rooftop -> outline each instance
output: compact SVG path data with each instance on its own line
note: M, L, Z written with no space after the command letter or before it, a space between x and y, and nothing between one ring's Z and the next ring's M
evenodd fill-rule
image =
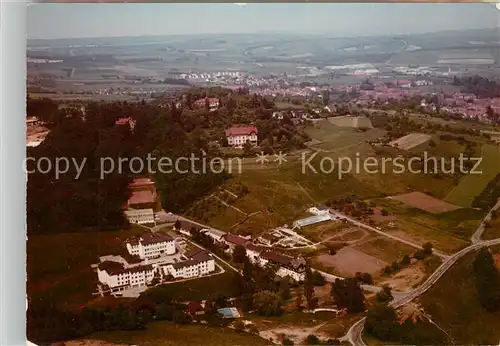
M203 262L207 262L213 258L206 252L200 252L191 259L184 261L172 264L173 268L177 270L187 267L193 266Z
M245 246L247 250L253 251L259 253L265 250L265 248L259 246L254 244L255 243L249 243Z
M126 216L137 216L153 214L153 209L149 208L147 209L142 209L126 210L125 212Z
M328 215L320 215L316 216L313 216L302 219L295 221L295 225L299 226L300 227L309 225L325 221L331 220L330 216Z
M148 245L156 243L167 242L174 241L174 238L168 234L164 232L149 232L142 235L141 236L141 243L144 245Z
M225 130L227 138L228 137L235 136L249 135L254 134L258 134L258 132L257 127L249 125L250 126L234 126L229 128Z
M284 265L285 266L289 266L294 258L290 256L282 254L272 251L266 251L262 253L261 252L261 257L268 260L268 261L273 262Z
M226 241L235 245L245 245L248 241L249 240L242 237L228 233L223 236L223 237Z
M128 201L128 204L131 205L146 204L153 203L155 202L155 198L152 192L148 190L143 190L139 191L133 191L131 196Z

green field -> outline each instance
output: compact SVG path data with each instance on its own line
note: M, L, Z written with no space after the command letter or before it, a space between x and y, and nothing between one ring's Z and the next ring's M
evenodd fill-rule
M185 325L180 325L169 322L154 322L147 325L147 330L123 331L112 331L100 332L93 335L89 338L100 340L104 340L109 342L120 343L131 345L152 346L197 346L201 345L208 346L247 346L273 345L270 342L256 335L245 333L239 333L229 328L211 327L197 324Z
M329 121L337 126L343 127L362 128L369 129L373 128L371 121L367 118L363 116L340 116L336 117L332 117L328 119Z
M482 174L476 174L466 175L454 189L446 196L445 201L465 207L470 207L475 197L481 193L487 185L496 175L500 173L500 147L496 145L487 144L482 147L482 162L478 170L482 170Z
M497 345L500 339L500 312L489 313L477 302L474 275L472 268L472 263L476 253L471 253L460 260L449 270L444 274L442 278L419 299L427 313L431 315L433 320L451 335L456 345L471 344L476 345L480 344Z
M402 203L391 199L384 198L374 200L377 206L388 210L390 214L396 217L394 221L396 227L387 229L392 232L403 232L416 241L423 243L429 241L438 249L442 251L452 253L467 245L470 237L479 225L484 213L483 212L470 209L459 209L454 211L438 214L432 214L416 208L413 208Z
M29 236L27 243L27 274L28 278L27 287L28 296L32 299L42 299L56 302L59 306L71 308L87 302L92 298L92 294L96 289L97 276L92 270L90 265L98 262L98 256L113 254L119 254L124 251L123 240L128 237L144 232L143 228L133 228L122 231L106 231L100 232L92 230L84 232Z
M388 238L378 238L365 242L363 242L359 245L354 246L354 248L367 254L377 258L386 262L390 264L395 261L400 261L405 254L411 255L417 250L413 247L405 244Z
M328 120L325 120L306 128L306 133L314 140L311 146L312 148L332 152L342 152L343 149L347 149L358 146L368 140L379 138L385 134L385 130L379 129L372 129L365 131L361 131L354 128L336 126Z

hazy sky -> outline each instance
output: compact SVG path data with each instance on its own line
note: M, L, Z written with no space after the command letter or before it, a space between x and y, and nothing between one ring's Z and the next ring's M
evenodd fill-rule
M324 33L335 36L347 36L430 32L444 30L469 29L498 27L500 22L500 11L492 4L481 3L399 4L395 3L363 4L320 4L316 3L276 4L251 3L243 6L234 4L121 4L33 4L28 6L28 38L59 38L154 35L214 33L251 33L266 32L299 33Z

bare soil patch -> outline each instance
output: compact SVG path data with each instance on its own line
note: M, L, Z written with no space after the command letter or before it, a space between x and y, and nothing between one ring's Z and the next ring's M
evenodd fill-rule
M437 214L456 210L462 207L443 201L420 192L412 192L410 193L394 196L388 197L390 198L419 209L426 211L430 213Z
M340 250L334 255L325 254L317 256L316 260L326 267L331 267L336 268L340 275L345 276L353 276L357 272L379 273L382 268L388 265L388 263L350 247L345 247Z
M370 215L370 218L376 222L386 222L391 221L395 219L395 216L390 214L385 216L383 215L382 214L382 209L375 207L372 215Z
M422 267L421 262L403 269L395 274L395 275L380 282L380 285L388 284L393 290L398 291L408 291L412 290L414 285L419 283L425 278L426 274Z
M311 327L311 328L295 326L284 327L266 330L259 332L259 336L263 338L268 340L279 341L279 345L286 337L295 343L293 344L303 344L308 335L313 334L322 339L327 339L328 335L317 331L321 325L318 327Z
M334 238L330 238L330 242L336 242L340 241L345 242L351 242L361 240L365 238L367 236L369 236L369 233L365 230L358 228L350 228L343 231L338 235L333 237Z

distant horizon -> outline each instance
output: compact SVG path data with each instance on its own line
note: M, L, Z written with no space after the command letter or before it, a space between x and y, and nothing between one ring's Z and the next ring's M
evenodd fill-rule
M241 35L270 35L268 34L276 35L311 36L321 36L335 39L350 38L373 37L407 36L418 35L434 34L450 32L466 32L475 31L496 30L500 31L500 27L483 27L485 28L463 29L453 29L414 33L402 34L382 34L346 36L334 36L330 33L311 33L289 32L252 32L230 33L197 33L175 34L151 34L137 35L115 36L99 36L77 37L40 38L27 38L28 41L45 41L68 40L102 39L131 38L152 37L150 38L159 37L174 37L205 36L232 35L236 36Z
M500 13L493 3L300 3L253 3L243 4L213 3L184 4L176 3L122 3L118 4L102 3L93 3L66 4L59 3L43 4L38 3L28 5L28 40L37 40L115 38L128 37L249 34L318 35L337 37L357 37L426 34L447 31L462 31L498 28L500 23Z

